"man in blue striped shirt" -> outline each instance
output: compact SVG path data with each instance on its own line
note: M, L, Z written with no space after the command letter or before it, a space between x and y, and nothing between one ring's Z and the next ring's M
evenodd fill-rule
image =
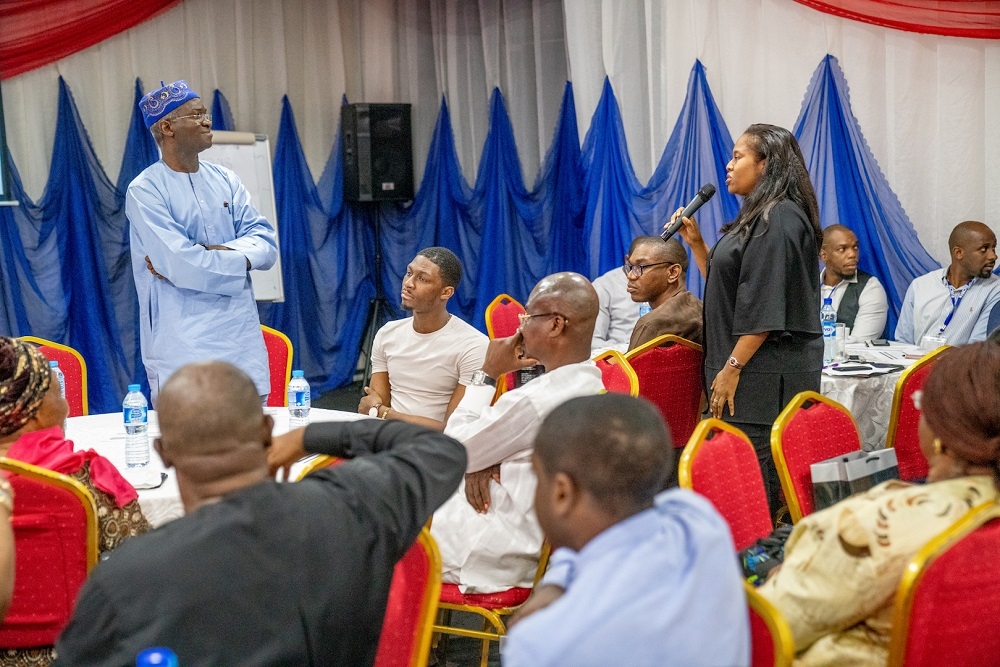
M947 269L939 269L914 279L906 293L895 333L896 341L918 345L925 335L943 336L952 347L986 339L989 315L993 307L1000 299L1000 277L992 274L997 258L996 250L997 240L993 231L982 222L966 221L955 226L949 237L951 264Z

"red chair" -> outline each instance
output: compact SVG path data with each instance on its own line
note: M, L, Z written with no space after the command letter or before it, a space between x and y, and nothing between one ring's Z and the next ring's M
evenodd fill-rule
M0 468L9 478L15 494L15 508L11 519L15 540L15 583L13 600L0 628L0 649L16 649L51 646L70 619L79 589L98 559L98 533L97 512L93 497L83 484L68 476L11 459L0 458Z
M397 563L394 570L374 666L379 667L424 667L428 661L433 628L441 591L441 560L437 545L425 526L411 546ZM316 458L298 475L297 481L319 469L336 466L345 462L344 459L324 455Z
M265 344L267 351L270 376L270 389L267 401L267 406L278 407L287 407L287 386L291 376L293 352L293 347L289 338L280 331L261 325Z
M487 667L490 641L497 641L506 634L506 626L503 619L513 613L527 599L534 587L538 585L547 567L550 549L550 544L546 540L543 544L537 569L532 588L515 587L501 592L484 594L462 594L457 584L442 584L439 608L445 612L458 611L477 614L484 619L483 630L478 630L448 625L449 620L445 619L433 626L433 631L444 634L469 637L482 640L481 662L479 667Z
M929 464L919 446L918 427L920 413L913 404L912 397L915 392L921 390L935 362L939 359L941 354L951 349L947 346L942 346L926 355L902 372L896 384L891 410L886 447L895 447L899 470L900 480L913 481L926 478L929 471Z
M784 494L793 523L814 511L814 502L810 466L815 463L861 449L860 437L851 413L841 404L816 392L806 391L796 395L779 415L772 428L771 439L772 453Z
M990 502L974 508L951 527L926 544L912 559L904 572L895 597L887 666L892 667L935 667L941 665L968 667L996 666L1000 657L1000 634L996 629L996 619L1000 614L1000 579L997 575L996 559L1000 549L1000 504Z
M656 338L628 352L625 357L635 371L639 381L639 395L649 400L657 406L669 427L675 447L683 447L690 437L700 417L703 392L702 379L702 347L690 341L668 334Z
M602 373L602 379L606 391L611 392L627 394L634 397L639 395L639 383L637 375L628 362L620 353L614 350L608 350L595 357L594 361Z
M768 536L773 529L766 492L756 453L750 441L742 431L718 419L712 418L700 422L683 451L679 466L679 486L690 489L706 497L726 520L730 527L736 549L741 550L751 545L755 540Z
M65 377L66 393L66 399L69 405L69 417L88 415L87 371L86 364L81 354L75 349L65 345L33 336L21 336L21 340L36 344L48 360L58 362L59 366Z
M515 334L520 326L520 320L518 316L526 312L524 307L514 298L506 294L500 294L488 305L485 311L485 320L488 335L490 339L510 337ZM497 397L509 389L514 388L515 374L509 373L497 381Z
M794 640L787 622L773 605L748 584L744 583L749 610L751 641L751 667L791 667L794 659Z

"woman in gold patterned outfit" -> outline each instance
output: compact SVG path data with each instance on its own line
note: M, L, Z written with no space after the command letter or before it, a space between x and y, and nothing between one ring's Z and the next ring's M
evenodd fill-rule
M65 439L62 425L68 413L68 406L61 394L59 384L44 355L32 344L17 339L0 337L0 455L67 474L84 484L92 494L96 503L99 531L98 548L102 555L114 548L130 537L147 532L151 529L138 504L136 491L108 460L92 451L82 452L74 451L73 443ZM52 646L30 649L0 651L0 667L50 664L54 657Z
M985 502L996 502L1000 485L1000 342L988 341L955 348L942 355L933 367L922 392L913 399L921 413L919 431L921 447L931 466L926 485L912 485L892 480L800 520L786 544L785 563L759 590L780 610L792 629L797 651L796 665L885 666L887 658L894 596L907 563L923 545L956 522L972 508Z

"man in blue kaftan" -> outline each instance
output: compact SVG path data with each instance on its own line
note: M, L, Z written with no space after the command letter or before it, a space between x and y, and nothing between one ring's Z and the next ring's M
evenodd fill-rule
M244 186L231 170L198 159L198 154L212 145L211 117L198 95L182 80L148 94L139 102L146 123L160 147L162 157L133 180L127 190L126 211L130 224L131 259L140 309L141 351L155 405L158 391L176 369L194 361L225 360L249 374L261 396L269 394L268 361L249 273L251 269L270 269L277 257L275 228L255 209Z

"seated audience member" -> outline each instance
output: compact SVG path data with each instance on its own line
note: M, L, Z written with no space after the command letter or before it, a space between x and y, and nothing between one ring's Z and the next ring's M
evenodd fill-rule
M530 460L534 437L542 420L551 410L572 397L598 394L603 388L600 370L588 359L598 299L589 281L576 273L558 273L542 279L529 296L517 335L490 341L482 371L476 373L459 406L449 419L445 433L464 443L469 457L465 485L435 513L431 531L441 551L444 582L460 584L466 592L494 592L516 586L531 586L543 538L532 509L535 479ZM492 407L495 379L510 371L537 364L544 366L546 373L502 395Z
M936 270L915 279L908 288L904 299L895 333L896 341L919 345L924 335L942 335L951 346L985 340L987 333L988 320L994 305L1000 301L1000 278L992 274L996 261L996 237L992 230L981 222L965 221L955 227L949 237L951 263L948 268Z
M922 392L914 400L921 411L919 426L920 445L931 466L926 485L912 485L892 480L800 520L786 544L783 566L758 590L780 610L791 628L798 654L797 665L886 665L894 596L908 560L926 543L980 503L996 501L1000 479L1000 401L997 396L997 379L1000 375L1000 343L988 341L958 347L941 356L932 369ZM955 619L942 619L942 623L959 622Z
M575 398L556 408L544 421L536 437L532 464L538 479L534 506L543 531L554 549L545 578L513 620L502 654L504 667L574 665L747 665L750 657L748 617L741 575L733 557L734 547L727 524L707 500L688 490L664 488L673 472L675 451L668 431L658 411L645 400L617 394Z
M837 314L837 322L846 324L849 342L859 342L882 338L887 319L888 305L886 292L877 278L858 269L859 249L857 236L848 228L839 224L832 224L825 228L819 256L825 267L821 274L822 298L832 297L832 304Z
M99 533L98 547L102 555L117 547L129 538L150 531L150 526L139 507L137 492L109 461L92 450L75 452L73 442L66 439L62 427L69 409L55 374L42 352L32 344L15 338L0 337L0 455L71 476L88 488L96 503ZM54 656L51 646L27 649L0 651L0 665L50 664Z
M623 349L627 345L635 325L640 316L640 308L642 304L635 303L627 289L628 281L622 274L622 267L617 267L604 273L593 281L593 286L598 296L599 308L591 344L591 356L608 349L619 348ZM634 243L630 253L634 248Z
M397 419L440 430L461 399L474 371L482 367L489 338L445 309L462 277L462 267L455 254L442 246L421 250L407 268L402 285L402 307L412 312L412 317L387 323L376 334L372 350L372 377L359 404L358 412L386 419Z
M680 242L672 238L665 242L658 236L646 236L637 238L623 268L628 280L627 289L633 301L648 303L652 310L638 319L627 347L631 350L662 335L673 334L698 344L702 344L703 312L702 302L686 289L687 254Z
M159 399L160 436L155 445L165 464L175 469L186 516L125 545L94 569L81 591L72 620L56 644L60 662L76 665L128 665L144 647L171 646L182 665L370 665L374 661L394 565L411 544L432 512L460 484L466 461L464 447L445 435L409 423L377 420L312 424L275 439L275 448L357 458L336 467L319 470L298 483L278 483L269 479L268 452L273 421L263 413L257 389L246 374L224 361L183 366L162 388Z

